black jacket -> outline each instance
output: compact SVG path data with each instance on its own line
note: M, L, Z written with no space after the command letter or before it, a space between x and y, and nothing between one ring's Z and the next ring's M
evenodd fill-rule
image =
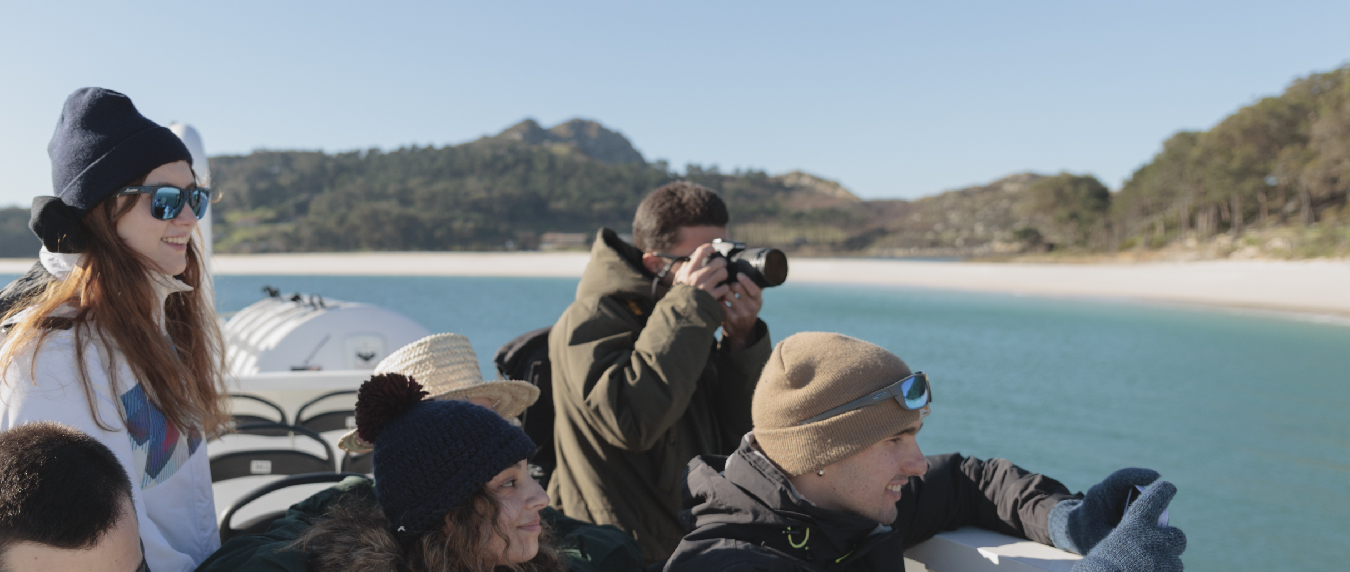
M777 570L894 570L903 565L903 550L942 532L971 524L1010 535L1050 544L1045 522L1055 503L1067 498L1079 498L1054 479L1027 472L1003 459L984 461L955 454L928 457L929 471L921 478L912 478L902 491L896 522L888 527L859 516L821 509L802 498L778 469L746 440L731 457L703 456L691 461L686 478L684 522L687 534L665 565L666 571Z
M0 316L7 314L10 310L30 301L44 289L54 278L39 261L33 265L25 274L0 289Z

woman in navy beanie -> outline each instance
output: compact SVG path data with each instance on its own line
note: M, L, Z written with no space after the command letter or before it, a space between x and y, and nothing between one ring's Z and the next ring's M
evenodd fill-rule
M564 566L550 540L540 538L543 528L539 511L548 505L549 497L528 472L527 461L537 447L524 433L490 409L462 401L423 400L427 394L414 379L395 373L376 375L359 388L356 410L356 430L361 439L374 445L373 459L377 505L356 502L340 504L296 542L310 557L309 570L354 572L397 570L417 572L513 570L562 571Z
M209 202L209 190L198 188L187 147L169 130L142 116L126 95L101 88L83 88L68 96L48 148L52 163L53 195L34 199L30 228L43 240L40 263L48 276L0 317L0 430L33 421L56 421L93 436L114 452L133 482L133 502L148 566L157 572L192 570L219 546L205 440L224 425L223 346L215 313L202 288L208 278L202 266L196 224Z

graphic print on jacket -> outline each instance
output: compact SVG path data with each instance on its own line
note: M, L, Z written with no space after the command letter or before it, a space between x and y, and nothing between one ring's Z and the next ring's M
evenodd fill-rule
M199 429L191 428L185 437L174 424L169 422L158 408L150 400L139 383L120 397L126 415L128 434L131 440L136 466L140 472L140 488L144 490L167 480L197 451L203 439Z

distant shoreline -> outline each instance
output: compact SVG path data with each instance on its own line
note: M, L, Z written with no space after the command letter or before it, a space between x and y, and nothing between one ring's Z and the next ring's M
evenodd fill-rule
M835 258L793 258L789 282L896 286L1057 297L1119 299L1350 317L1350 262L1332 260L1276 261L1267 260L1124 263L997 263ZM217 275L347 275L580 277L588 259L588 253L361 252L240 255L219 255L213 260ZM33 259L0 259L0 274L22 274L33 263Z

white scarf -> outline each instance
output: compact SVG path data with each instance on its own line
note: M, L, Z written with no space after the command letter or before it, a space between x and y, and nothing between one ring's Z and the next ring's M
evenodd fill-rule
M151 270L150 275L152 288L158 302L155 319L161 330L165 330L165 319L163 309L164 303L168 296L174 293L191 291L195 289L172 276ZM82 267L85 263L83 254L52 253L43 246L39 254L39 259L45 269L59 281L65 280L76 267Z
M52 253L44 247L40 249L39 259L45 269L59 281L64 279L77 267L83 265L83 254L77 253L72 254L64 253Z

